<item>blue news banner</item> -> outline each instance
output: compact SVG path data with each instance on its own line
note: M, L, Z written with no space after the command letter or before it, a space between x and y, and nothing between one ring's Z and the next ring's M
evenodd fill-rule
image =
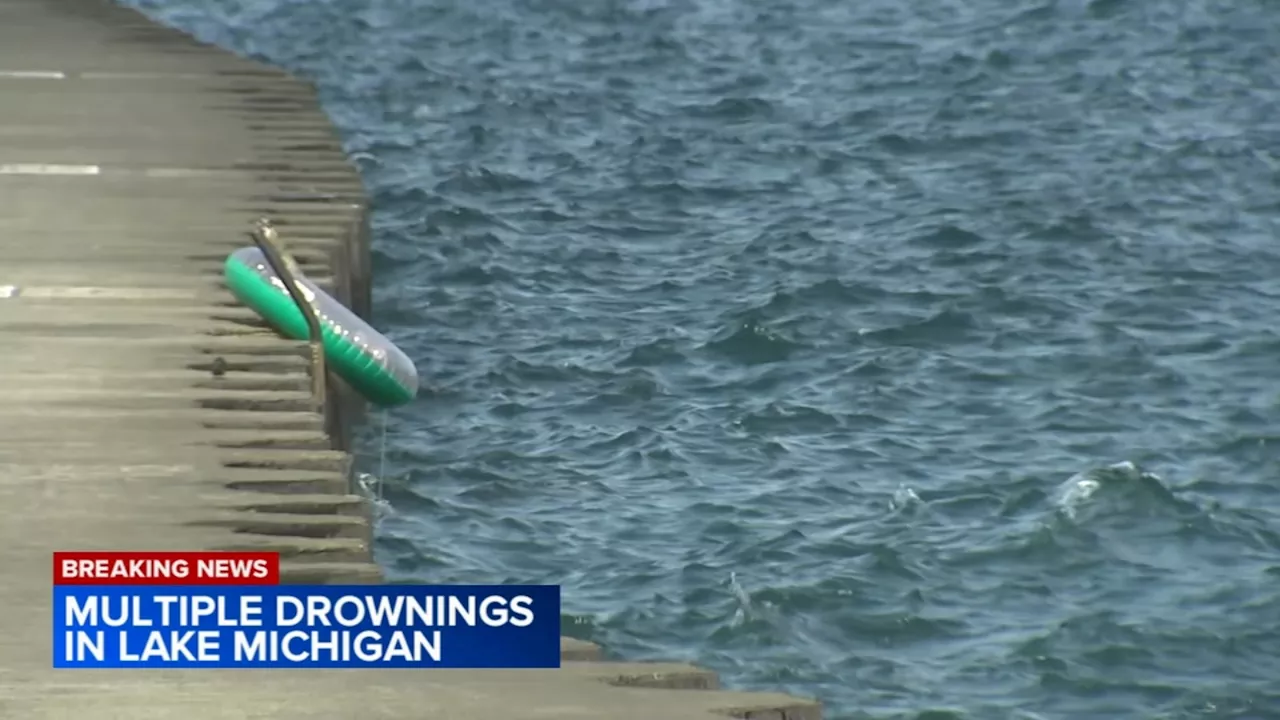
M53 654L55 668L553 668L560 667L560 587L554 586L58 586L54 588Z

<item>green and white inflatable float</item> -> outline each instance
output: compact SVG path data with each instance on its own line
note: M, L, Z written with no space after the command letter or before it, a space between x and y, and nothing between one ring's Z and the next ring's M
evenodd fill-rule
M298 273L295 279L299 289L315 310L321 325L325 355L328 365L353 388L371 402L383 406L401 405L416 397L419 382L416 367L403 351L345 306ZM225 264L226 285L237 299L260 315L286 337L298 340L308 340L310 336L307 320L259 248L246 247L231 253Z

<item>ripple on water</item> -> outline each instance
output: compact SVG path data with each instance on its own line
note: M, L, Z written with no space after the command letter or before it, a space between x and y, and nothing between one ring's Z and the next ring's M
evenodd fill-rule
M201 35L315 78L373 197L378 323L419 362L425 383L420 402L391 412L377 555L397 580L563 582L566 632L600 641L621 656L691 659L721 670L728 684L821 695L832 718L1260 718L1278 716L1280 527L1274 478L1274 320L1280 312L1280 220L1271 137L1280 17L1256 3L819 3L487 2L483 5L357 0L312 3L137 0L146 8Z

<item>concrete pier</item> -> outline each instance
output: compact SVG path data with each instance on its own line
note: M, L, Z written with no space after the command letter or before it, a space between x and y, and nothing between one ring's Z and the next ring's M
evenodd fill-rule
M221 285L221 265L259 215L271 217L306 272L360 312L368 312L368 249L363 191L310 87L273 69L231 56L104 0L0 0L0 463L0 717L27 720L264 719L554 718L702 720L712 715L818 719L818 703L783 695L718 691L715 675L687 665L600 662L597 647L564 640L565 668L555 671L287 671L87 672L51 670L50 621L51 553L56 550L147 549L264 549L282 552L286 582L378 582L366 505L350 491L346 435L353 415L334 383L328 413L312 407L304 346L281 339L234 301Z

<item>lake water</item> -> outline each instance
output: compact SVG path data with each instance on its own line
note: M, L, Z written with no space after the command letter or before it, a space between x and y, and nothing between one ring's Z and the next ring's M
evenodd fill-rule
M377 552L393 577L432 582L551 582L565 585L566 630L626 658L687 659L720 671L729 687L779 689L822 698L831 718L1280 719L1280 500L1276 380L1280 373L1280 6L1257 0L1124 1L515 0L144 0L157 17L315 80L374 198L376 322L417 360L426 388L418 402L390 413L385 467L376 426L366 433L363 464L383 476L387 505Z

